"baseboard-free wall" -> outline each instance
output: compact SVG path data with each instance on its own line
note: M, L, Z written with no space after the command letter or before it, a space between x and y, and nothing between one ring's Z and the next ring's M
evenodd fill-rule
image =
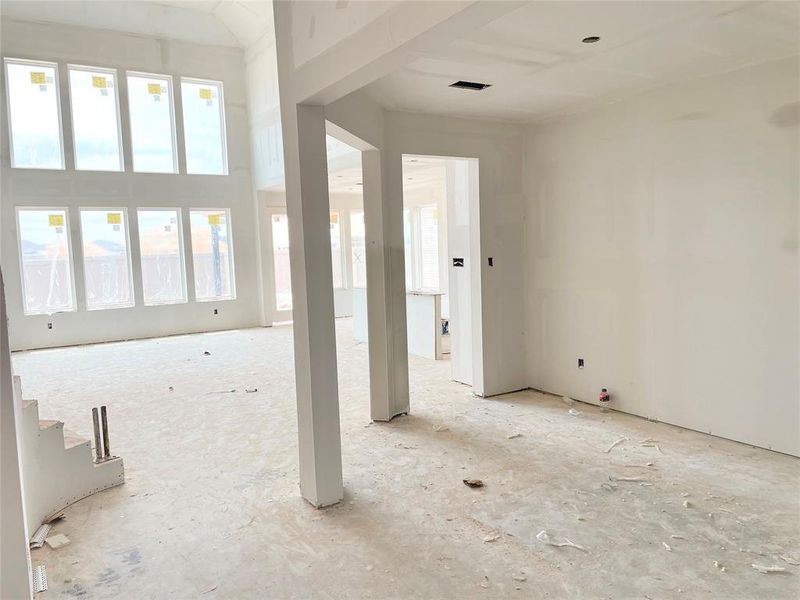
M94 29L2 19L2 56L58 62L66 169L62 171L14 169L10 166L5 88L0 95L0 161L2 172L2 205L0 209L0 256L6 280L11 347L15 350L254 326L261 324L261 289L258 259L259 250L252 188L244 52L237 48L201 45ZM26 317L23 313L15 206L67 207L69 214L74 257L73 264L78 311ZM122 174L74 170L66 64L117 68L120 91L120 113L126 170ZM127 208L129 220L136 307L121 309L86 311L82 274L79 214L80 207ZM132 172L125 74L126 70L172 75L176 99L176 121L180 174L148 174ZM184 246L187 264L188 304L143 306L137 273L139 261L135 216L137 207L160 207L181 208L184 221ZM222 81L224 89L229 175L186 175L179 95L180 75ZM229 208L231 213L237 298L229 301L195 303L191 266L191 247L187 216L190 208Z
M731 73L663 88L601 109L528 128L525 135L527 371L529 386L594 402L602 387L608 387L615 407L631 413L800 456L800 402L798 212L800 197L800 66L796 57L753 66ZM576 367L579 356L586 360L583 370Z

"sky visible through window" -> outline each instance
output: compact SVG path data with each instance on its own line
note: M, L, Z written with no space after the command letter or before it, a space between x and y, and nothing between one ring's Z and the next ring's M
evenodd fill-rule
M81 210L81 223L86 301L88 310L103 308L116 308L133 306L132 283L128 250L125 212L121 209Z
M226 210L191 210L190 216L196 300L215 300L233 298L232 279L233 268L231 250L229 241L230 231L229 217Z
M121 154L117 102L117 81L115 73L70 68L69 75L76 170L123 171Z
M138 216L142 278L144 301L146 305L179 303L186 302L186 294L184 282L184 269L181 245L180 222L177 210L138 210Z
M131 127L133 162L134 171L142 172L169 173L176 173L174 141L174 128L171 86L167 78L155 76L128 74L128 91Z
M75 309L72 281L72 274L68 234L68 223L66 211L57 209L23 209L18 211L19 237L24 294L24 310L26 314L47 314Z
M12 137L13 155L13 166L25 168L62 169L63 165L56 70L52 65L6 62L9 99L9 113Z
M181 80L181 89L186 155L186 168L188 174L225 174L227 169L226 165L222 102L222 85L214 82L200 82Z

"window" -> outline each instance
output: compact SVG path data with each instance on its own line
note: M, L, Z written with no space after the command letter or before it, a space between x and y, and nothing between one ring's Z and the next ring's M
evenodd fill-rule
M6 58L5 65L12 168L64 169L64 164L57 65L53 63L45 63Z
M439 258L438 235L438 218L436 205L424 206L419 209L419 233L421 287L429 289L439 289Z
M366 288L366 254L365 233L364 214L363 210L354 210L350 212L351 226L351 256L353 271L353 288Z
M173 209L139 209L138 214L138 221L144 303L150 305L182 303L187 301L186 291L180 213Z
M127 221L125 209L85 209L80 212L87 309L91 310L98 309L129 307L134 305L131 270L128 246Z
M68 216L65 209L47 209L18 209L17 214L23 294L23 308L25 314L49 314L62 311L75 311L75 300L71 259Z
M75 168L79 170L118 171L124 170L122 157L116 70L111 70L69 65L69 74L70 96L75 157Z
M234 288L233 263L229 214L227 210L191 210L190 218L196 299L200 301L231 299L235 297Z
M343 257L341 241L341 231L338 212L330 212L330 219L331 252L332 260L332 275L333 287L337 289L343 288Z
M413 261L412 238L412 226L410 213L409 209L403 209L404 238L405 275L406 290L414 289L413 274Z
M133 169L138 172L177 173L176 149L172 89L172 80L170 76L133 73L127 74L133 161Z
M226 142L223 93L222 83L218 82L181 78L181 99L182 103L187 173L221 175L227 174Z
M276 311L292 310L292 297L289 244L288 217L284 214L273 214L271 219L272 229L273 256L275 289Z

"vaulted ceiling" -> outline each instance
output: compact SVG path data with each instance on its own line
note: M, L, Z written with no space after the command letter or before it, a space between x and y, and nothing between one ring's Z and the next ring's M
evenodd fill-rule
M34 0L4 0L0 5L1 17L20 20L64 24L116 31L205 44L246 48L272 29L272 5L270 0L154 0L138 1Z

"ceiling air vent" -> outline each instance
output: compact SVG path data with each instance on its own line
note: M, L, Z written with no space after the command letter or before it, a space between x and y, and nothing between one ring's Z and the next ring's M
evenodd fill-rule
M491 87L491 84L482 83L478 82L464 81L458 81L449 85L450 87L469 90L480 91L484 90L489 87Z

